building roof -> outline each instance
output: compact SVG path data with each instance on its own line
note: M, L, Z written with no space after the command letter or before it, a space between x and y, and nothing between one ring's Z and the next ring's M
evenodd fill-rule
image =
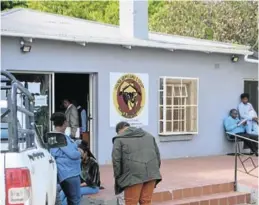
M145 40L134 38L129 38L125 37L120 34L120 28L117 26L106 24L70 17L48 13L27 9L13 9L1 13L1 36L18 37L37 39L47 39L52 40L74 42L82 44L89 43L106 44L126 46L137 47L145 47L166 49L171 51L178 50L184 50L206 52L211 53L209 52L232 54L247 55L254 54L248 49L251 47L232 44L186 37L149 32L149 39Z

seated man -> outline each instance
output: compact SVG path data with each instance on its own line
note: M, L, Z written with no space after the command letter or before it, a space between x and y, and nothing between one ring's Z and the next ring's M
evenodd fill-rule
M246 121L241 121L238 117L238 111L235 109L231 109L229 115L224 121L224 126L226 131L231 133L239 135L250 139L258 141L258 137L259 136L246 133L245 134L246 127L245 129L246 123ZM242 139L247 146L252 150L252 152L256 154L257 157L258 149L257 143L252 142L247 140ZM233 138L234 140L234 135Z
M238 106L238 110L241 120L245 120L247 121L246 128L246 133L254 135L258 135L258 118L257 114L254 109L251 103L249 103L249 94L245 93L244 93L240 95L241 101L239 105Z

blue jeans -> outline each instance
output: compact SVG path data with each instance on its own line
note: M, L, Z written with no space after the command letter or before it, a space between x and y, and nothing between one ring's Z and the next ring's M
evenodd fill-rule
M99 192L99 188L98 187L94 188L90 187L85 186L87 187L80 187L80 191L81 197L84 195L97 194ZM67 205L67 200L65 195L63 191L61 191L60 194L61 205Z
M74 177L72 177L65 180L60 183L60 185L63 191L61 191L66 197L66 201L65 199L67 205L80 205L80 201L81 197L80 192L80 177L78 176ZM63 205L63 201L62 198L60 198L62 202Z

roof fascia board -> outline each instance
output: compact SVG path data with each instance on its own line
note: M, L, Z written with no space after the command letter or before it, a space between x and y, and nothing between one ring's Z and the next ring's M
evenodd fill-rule
M76 42L74 43L83 42L89 43L104 44L130 46L142 47L157 48L166 49L177 50L181 50L196 51L208 53L223 53L227 54L246 55L251 55L254 53L253 52L246 50L237 49L229 48L221 48L209 46L186 45L178 44L177 45L173 44L163 43L145 40L140 40L136 42L131 41L131 39L124 41L126 40L116 39L108 39L92 37L89 37L89 39L76 38L72 38L60 36L33 35L18 33L3 31L0 36L12 37L16 37L29 38L38 39L53 40L71 42Z

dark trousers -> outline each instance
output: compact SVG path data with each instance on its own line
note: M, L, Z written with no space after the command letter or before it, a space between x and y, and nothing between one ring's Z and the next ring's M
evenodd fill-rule
M78 176L74 177L72 177L67 179L63 181L62 181L60 185L64 193L67 198L67 204L70 205L80 205L80 200L81 196L80 191L80 177Z
M255 153L256 156L258 156L258 143L249 141L249 140L242 139L240 140L244 141L245 145L249 148L250 148L253 153ZM245 133L238 133L236 134L252 140L258 141L258 137L257 135L253 135Z

